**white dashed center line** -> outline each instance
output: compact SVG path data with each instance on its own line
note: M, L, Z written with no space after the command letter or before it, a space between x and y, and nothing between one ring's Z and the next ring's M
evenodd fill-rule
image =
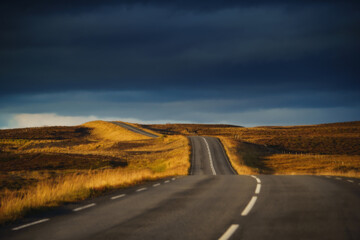
M153 187L157 187L161 185L160 183L157 183L153 185Z
M261 185L262 184L257 184L257 186L255 190L255 194L259 194L260 193Z
M348 182L353 183L355 182L352 180L347 180Z
M137 189L136 192L139 192L144 191L148 188L139 188L141 189Z
M241 216L245 216L248 215L249 211L250 212L254 205L257 199L257 196L253 196L252 198L246 207L241 214Z
M165 183L169 183L171 181L167 180L165 181L163 182Z
M202 138L204 141L206 145L209 157L210 166L212 171L213 175L216 175L216 172L214 168L212 157L211 152L207 141L203 136Z
M124 197L125 196L127 195L125 194L121 194L116 196L111 197L111 200L113 200Z
M232 224L227 230L219 239L220 240L226 240L230 238L237 229L240 226L237 224Z
M96 205L95 203L93 203L86 205L72 210L74 211L74 212L82 210L88 208L92 207Z
M31 226L45 222L50 220L51 219L48 218L44 219L33 222L23 225L22 225L11 229L14 231L15 231Z

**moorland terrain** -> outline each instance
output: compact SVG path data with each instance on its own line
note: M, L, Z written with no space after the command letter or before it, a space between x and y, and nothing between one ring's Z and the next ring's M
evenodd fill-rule
M268 126L247 128L229 125L187 124L142 125L142 127L156 131L163 134L180 134L185 136L198 135L214 136L220 138L234 167L239 174L314 174L360 177L360 121L352 122L299 126Z
M101 121L95 121L72 127L46 127L0 130L0 223L16 219L35 209L42 209L63 203L84 199L115 188L130 186L145 181L177 175L186 175L190 166L189 159L190 151L187 139L183 136L161 136L154 138L135 133L112 123Z
M132 125L158 136L154 138L135 133L112 123L101 121L95 121L72 127L47 127L0 130L0 223L11 221L21 217L32 211L37 211L68 202L84 199L115 188L130 186L145 181L177 175L188 175L191 150L187 136L199 135L219 137L233 166L239 174L305 174L334 175L356 177L360 177L360 121L354 122L301 126L270 126L247 128L230 125L204 124L180 124Z

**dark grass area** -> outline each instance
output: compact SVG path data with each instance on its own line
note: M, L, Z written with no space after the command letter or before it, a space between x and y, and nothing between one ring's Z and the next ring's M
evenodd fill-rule
M108 156L99 155L81 154L41 153L27 153L23 154L9 153L0 153L0 171L11 171L34 170L55 170L78 169L95 169L105 167L111 167L126 166L127 164L126 160L114 157Z
M75 126L73 127L42 127L28 128L10 129L6 129L0 130L0 139L21 139L42 140L59 140L79 138L83 138L89 136L90 132L90 128Z

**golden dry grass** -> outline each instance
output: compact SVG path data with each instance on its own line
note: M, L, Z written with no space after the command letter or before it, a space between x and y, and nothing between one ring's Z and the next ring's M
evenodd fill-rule
M147 139L151 138L134 132L133 132L122 127L112 123L103 121L93 121L83 124L82 126L92 129L91 132L92 137L96 139L108 140L115 141L126 141L137 140Z
M272 169L275 174L285 174L289 175L304 174L327 175L343 176L350 177L360 177L360 156L327 155L305 154L276 154L265 157L264 161L266 166L270 169Z
M74 127L56 127L8 130L0 130L0 223L16 219L23 216L28 212L39 208L55 206L65 202L83 199L101 191L111 188L128 186L143 181L177 175L186 175L190 166L189 158L190 154L189 144L187 138L183 136L165 136L154 139L127 130L117 125L101 121L97 121Z
M252 168L246 164L244 157L238 153L237 145L236 141L233 140L225 137L219 137L219 138L223 145L227 155L233 167L239 175L240 174L256 174L258 173L258 169Z

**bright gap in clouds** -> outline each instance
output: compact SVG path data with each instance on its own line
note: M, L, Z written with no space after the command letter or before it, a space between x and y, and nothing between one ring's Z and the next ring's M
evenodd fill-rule
M54 113L42 113L40 114L15 114L12 119L9 120L9 124L8 128L20 128L33 127L54 126L72 126L81 124L90 121L99 119L95 116L64 116L58 115Z
M69 116L59 115L55 113L36 113L32 114L24 113L19 114L14 114L6 121L8 122L7 126L0 126L0 128L6 129L17 128L37 127L52 126L74 126L82 124L91 121L99 120L108 121L120 121L136 123L143 124L151 124L171 122L171 121L166 120L150 121L146 121L135 118L125 118L113 117L101 118L97 116L93 115L87 116Z

